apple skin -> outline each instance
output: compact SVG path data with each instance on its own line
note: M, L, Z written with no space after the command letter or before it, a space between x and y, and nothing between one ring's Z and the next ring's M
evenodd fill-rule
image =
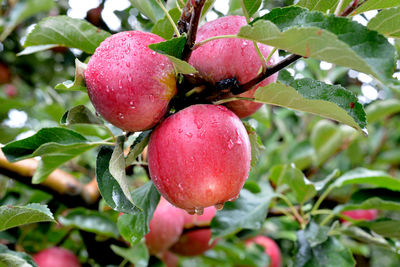
M359 209L361 210L355 210L343 211L342 214L351 218L355 220L363 220L368 221L375 220L378 216L378 210L374 209L369 209L365 210ZM343 222L347 221L346 220L342 218L340 220Z
M260 235L250 239L246 240L246 245L248 246L253 243L255 243L265 248L265 253L269 256L270 260L270 263L268 267L281 267L282 265L282 259L281 252L279 247L275 242L274 240L265 236Z
M176 82L173 65L168 58L149 49L147 45L164 41L161 37L151 33L136 31L128 31L114 34L102 42L89 61L85 74L85 78L89 96L97 112L112 124L126 131L140 131L148 129L157 124L167 111L169 101L176 93Z
M209 244L211 237L211 229L207 228L208 229L202 229L190 230L182 235L179 240L169 249L173 252L183 256L195 256L203 254L206 251L214 247L218 240L214 240L211 244Z
M12 84L5 84L3 89L5 94L8 98L15 98L18 94L18 90L16 86Z
M161 197L160 201L154 213L149 225L150 231L145 237L146 244L149 250L150 254L159 256L177 241L182 233L183 229L184 221L184 211L175 207L163 198Z
M77 257L70 251L66 249L58 247L53 247L44 250L40 252L33 256L34 261L36 262L39 267L81 267L81 265Z
M254 78L260 70L262 63L252 42L236 38L212 40L211 41L199 47L192 52L189 62L194 67L205 77L209 80L214 83L221 80L234 77L238 80L239 84L243 84ZM196 42L220 35L228 35L237 34L242 26L247 24L245 17L241 16L226 16L207 23L200 27L197 33ZM243 100L228 102L226 106L241 118L251 115L261 107L263 103L257 103ZM277 73L260 82L252 89L239 95L242 97L252 97L258 87L267 85L277 80ZM257 44L264 57L267 57L273 48L262 44ZM275 64L278 60L278 54L274 53L267 65Z
M165 251L162 255L162 258L161 258L164 264L168 267L174 267L178 266L179 259L178 256L173 253L169 251Z
M0 84L3 84L7 83L11 81L11 74L8 66L0 62Z
M247 178L250 170L251 151L249 138L245 128L239 118L232 112L223 106L200 104L190 106L165 119L153 132L150 138L148 149L148 160L150 175L154 184L163 197L176 206L186 210L190 213L196 213L201 214L205 207L222 204L237 197Z

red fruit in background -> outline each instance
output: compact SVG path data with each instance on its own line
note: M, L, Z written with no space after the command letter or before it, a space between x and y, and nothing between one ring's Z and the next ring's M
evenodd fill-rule
M275 242L275 241L265 236L257 236L255 237L250 239L246 241L246 245L251 245L249 244L255 243L264 247L265 249L265 253L269 256L270 260L270 263L268 267L281 267L282 265L282 259L281 252L279 247Z
M364 220L368 221L375 220L378 216L378 210L374 209L370 209L366 210L355 210L343 211L342 214L351 218L355 220ZM343 222L347 221L346 220L341 218L340 220Z
M247 82L255 77L259 71L262 65L261 61L252 42L247 40L232 38L227 39L220 39L211 41L194 50L188 62L195 67L202 75L214 83L221 80L235 77L242 84ZM196 42L220 35L228 35L237 34L242 26L247 24L245 17L241 16L226 16L207 23L200 27L197 33ZM246 117L252 114L260 108L262 104L249 101L240 100L227 103L226 106L241 118ZM252 97L258 87L263 86L276 81L277 77L277 73L264 80L251 90L241 94L242 97ZM262 44L257 44L264 57L267 57L273 48ZM275 53L267 64L271 65L277 62L279 54Z
M174 267L178 266L179 258L173 253L169 251L165 251L162 255L162 260L167 267Z
M101 24L102 20L101 14L103 9L103 5L101 5L99 6L91 9L87 11L86 19L92 24L98 27Z
M173 206L167 201L162 197L156 209L150 222L150 229L149 233L145 236L146 244L148 248L150 253L154 255L158 255L166 250L173 244L178 240L183 230L184 220L184 216L183 218L184 211Z
M169 101L176 94L176 83L173 66L168 58L149 49L147 45L164 41L161 37L151 33L136 31L130 31L114 34L101 43L89 61L85 74L85 78L89 96L97 112L114 125L126 131L139 131L151 128L163 117L166 112Z
M4 84L7 83L11 81L11 74L9 70L8 66L2 63L0 63L0 84Z
M33 256L34 261L36 262L39 267L80 267L81 265L77 257L70 251L66 249L57 247L53 247L44 250L40 252Z
M249 138L245 128L240 120L233 112L222 106L201 104L189 106L164 120L153 132L150 138L148 152L149 171L153 182L163 197L176 206L186 210L191 213L202 214L203 208L214 205L220 205L227 201L235 199L238 195L248 175L250 169L251 151Z
M211 237L211 231L208 227L208 229L204 229L190 230L182 235L179 240L171 247L171 251L184 256L194 256L203 254L206 251L214 247L217 242L216 240L210 244L209 244Z
M15 85L11 84L6 84L3 89L6 96L10 98L13 98L17 96L18 94L18 90Z

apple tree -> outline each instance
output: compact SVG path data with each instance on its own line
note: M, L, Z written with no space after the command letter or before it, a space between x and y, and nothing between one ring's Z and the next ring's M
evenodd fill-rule
M392 267L400 265L400 0L229 0L168 0L92 1L79 19L75 12L82 11L77 1L25 0L0 1L0 266L269 266L324 267L377 266ZM112 13L112 6L118 3L124 7ZM118 21L117 26L112 24L111 15Z

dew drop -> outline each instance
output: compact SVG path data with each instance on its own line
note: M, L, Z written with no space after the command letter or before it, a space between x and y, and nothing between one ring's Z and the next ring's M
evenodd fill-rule
M151 54L154 55L157 53L154 51L152 51Z
M194 162L195 160L194 156L191 156L190 159L191 162Z
M203 127L204 123L202 119L197 119L197 117L194 121L198 129L201 129Z
M232 149L234 145L234 143L232 139L229 139L228 144L228 149Z
M119 88L122 89L122 80L119 80Z
M194 215L196 213L195 210L196 209L186 209L186 212L191 215Z
M110 91L109 85L107 85L106 88L106 92L109 93Z
M124 115L122 113L118 113L118 115L120 119L124 119Z
M130 61L126 61L126 65L129 69L131 65Z
M222 210L224 206L224 203L218 203L214 205L215 209L218 210Z
M228 201L234 201L240 197L240 194L237 195L229 199Z
M132 77L129 73L128 75L128 81L131 82L132 82Z
M184 131L182 129L178 129L178 133L182 133Z
M129 105L131 109L136 109L135 104L133 101L131 101L130 100Z
M195 214L200 215L202 215L204 211L204 208L200 207L194 209Z
M149 98L152 103L155 101L155 98L153 94L151 94L150 93Z
M247 46L248 44L248 42L247 41L243 41L242 44L243 46Z
M192 136L192 134L188 132L187 134L186 132L186 137L187 135L190 139Z

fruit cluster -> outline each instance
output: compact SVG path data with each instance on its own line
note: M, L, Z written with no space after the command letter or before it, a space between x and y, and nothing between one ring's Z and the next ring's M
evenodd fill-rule
M165 262L167 266L177 266L178 257L174 254L185 256L193 256L200 255L215 246L218 241L218 238L211 243L211 236L210 223L216 213L215 207L211 207L205 208L203 215L191 215L181 209L175 207L168 202L162 197L159 203L150 222L150 232L145 236L146 244L151 254L157 256ZM282 262L280 250L278 246L272 239L261 235L246 240L246 245L257 244L265 248L265 253L270 257L270 263L269 267L280 267Z
M154 34L137 31L117 33L108 38L98 47L88 63L85 78L90 99L98 113L114 125L128 132L141 131L155 127L150 138L148 150L149 171L152 181L163 197L175 206L186 210L191 214L202 214L205 207L214 206L220 210L226 201L231 201L237 198L250 170L251 151L248 134L240 119L250 115L260 108L261 104L249 101L233 101L224 106L203 102L191 104L173 114L170 110L172 98L181 90L185 90L176 80L174 67L167 57L149 49L150 44L162 42L162 38ZM239 39L231 38L211 41L200 46L192 52L188 62L198 70L202 77L212 85L226 79L236 79L239 84L245 83L254 78L265 63L261 60L253 43ZM197 42L219 35L236 34L246 22L245 18L240 16L229 16L204 24L198 31ZM276 75L268 78L240 96L252 97L258 86L263 86L276 80ZM266 58L273 49L265 45L257 45L260 52ZM275 53L267 64L272 64L276 59Z

